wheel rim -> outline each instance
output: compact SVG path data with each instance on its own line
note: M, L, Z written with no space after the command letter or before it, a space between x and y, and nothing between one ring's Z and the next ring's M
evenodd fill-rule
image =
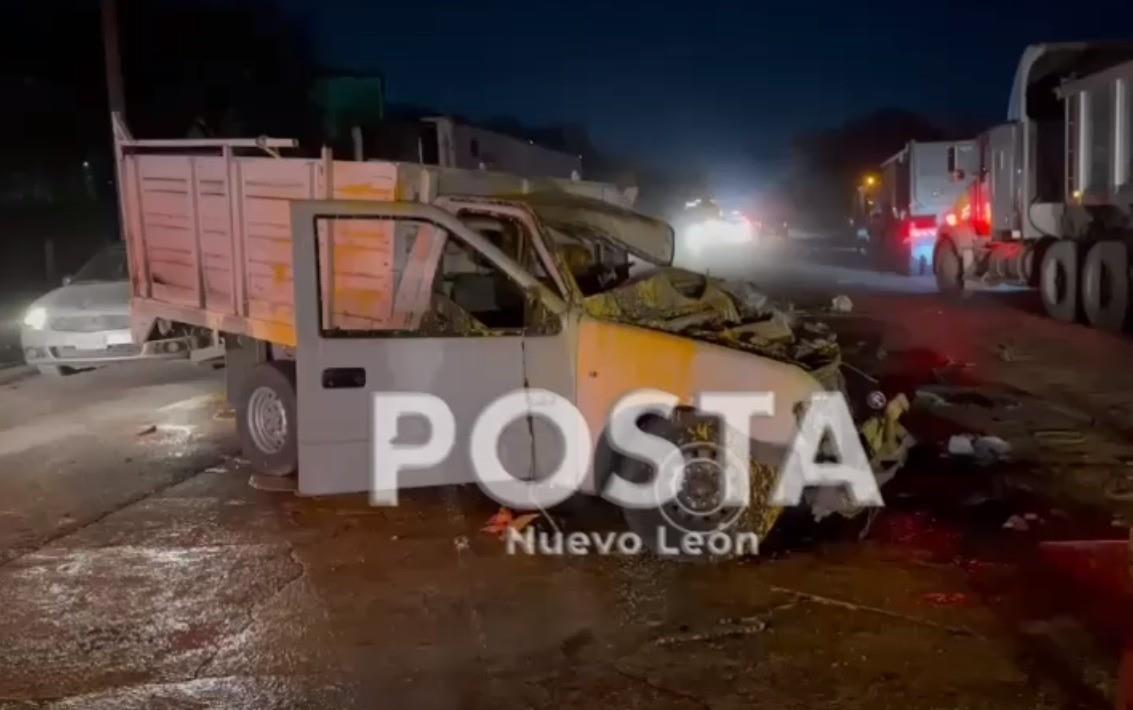
M247 422L250 435L257 448L268 454L276 454L283 450L287 441L287 412L282 400L272 388L263 386L256 389L249 398L247 414Z

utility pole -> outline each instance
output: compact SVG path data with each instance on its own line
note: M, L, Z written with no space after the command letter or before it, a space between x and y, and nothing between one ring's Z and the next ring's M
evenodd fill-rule
M117 0L101 0L101 18L109 113L111 125L111 151L114 168L115 190L118 197L118 236L123 242L127 242L126 225L121 217L123 201L121 156L118 148L117 125L125 125L125 102L119 45Z
M120 118L125 119L125 103L119 46L117 0L101 0L101 16L106 78L109 108L112 115L116 113Z

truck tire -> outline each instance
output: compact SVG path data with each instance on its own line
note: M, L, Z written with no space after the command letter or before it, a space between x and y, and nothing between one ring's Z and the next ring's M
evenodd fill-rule
M237 425L243 453L255 472L276 476L293 474L297 468L297 428L295 378L295 364L290 361L271 361L254 365L247 370L237 408Z
M1113 241L1102 241L1094 244L1087 253L1082 270L1082 305L1088 324L1104 330L1119 331L1125 327L1129 306L1128 254L1124 243Z
M1060 240L1051 244L1044 253L1040 270L1040 291L1045 311L1051 318L1061 322L1076 322L1079 316L1079 263L1078 244L1070 240Z
M960 293L964 290L963 263L954 244L950 238L945 237L941 239L934 251L933 266L937 287L939 292L946 295L955 295Z
M718 531L731 535L738 533L755 533L757 540L763 540L774 525L782 509L769 503L778 476L772 467L754 460L749 461L750 505L744 509L714 508L710 499L719 489L706 491L701 485L700 502L690 489L705 482L703 474L707 474L717 481L711 470L705 470L697 461L726 455L723 445L717 445L719 424L715 419L679 410L670 421L655 417L643 425L643 429L676 444L690 469L690 476L702 475L699 480L692 480L675 499L655 508L625 508L623 512L628 527L641 538L645 549L661 556L680 559L691 557L674 551L683 549L682 541L686 536L703 535ZM615 462L619 475L631 482L643 483L655 476L652 466L632 458L620 457ZM657 544L663 539L666 550Z

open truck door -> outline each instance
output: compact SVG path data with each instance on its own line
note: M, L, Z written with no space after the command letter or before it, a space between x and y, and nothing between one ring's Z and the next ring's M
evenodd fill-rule
M456 423L455 446L439 465L400 473L399 488L474 482L469 449L472 426L486 407L500 396L527 387L544 387L570 398L574 384L569 377L570 339L564 324L565 303L520 265L534 238L526 230L493 238L472 229L444 208L416 203L345 201L299 201L292 204L296 364L298 489L301 494L330 494L371 490L374 393L380 392L427 393L441 398L451 409ZM357 227L365 223L384 223L390 302L376 311L372 303L353 304L358 293L373 293L372 289L358 288L351 281L368 277L343 266L356 261L355 250L375 247L375 242L356 239ZM536 469L536 429L522 419L503 429L497 449L503 467L516 478L530 478ZM398 424L398 444L422 444L431 434L428 423L419 417L402 417ZM524 340L537 337L545 365L561 361L567 368L527 367Z

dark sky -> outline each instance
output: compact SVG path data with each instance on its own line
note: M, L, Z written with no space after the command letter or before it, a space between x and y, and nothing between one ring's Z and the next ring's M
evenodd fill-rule
M321 58L329 64L385 72L392 101L423 104L476 117L509 115L531 123L582 122L601 147L669 164L706 166L723 183L754 180L786 155L791 137L801 131L834 125L851 116L884 107L910 108L942 121L998 121L1004 116L1011 79L1021 47L1036 41L1133 37L1133 0L1031 1L1015 3L996 0L854 2L850 0L788 0L774 3L748 2L606 0L562 3L441 2L437 0L361 3L348 0L285 0L311 17Z

